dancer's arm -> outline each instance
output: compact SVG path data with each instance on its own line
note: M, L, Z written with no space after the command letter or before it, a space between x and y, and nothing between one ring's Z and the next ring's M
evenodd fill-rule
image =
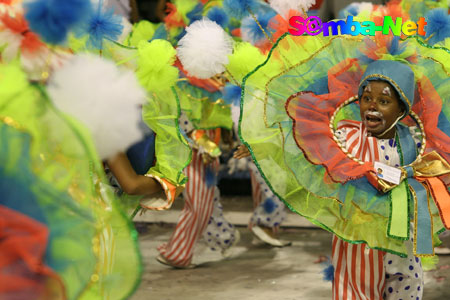
M162 190L162 186L158 181L153 178L148 177L143 175L139 175L135 172L128 159L125 153L120 153L115 156L107 161L107 163L111 171L116 178L124 192L130 195L150 195Z

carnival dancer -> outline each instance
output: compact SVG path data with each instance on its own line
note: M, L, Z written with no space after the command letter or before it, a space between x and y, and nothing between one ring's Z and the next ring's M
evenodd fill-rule
M191 263L196 242L203 235L207 244L212 248L219 250L223 253L239 240L239 234L233 225L224 219L222 213L222 207L219 201L219 191L217 185L217 176L219 169L219 158L221 151L219 147L221 136L221 126L230 126L229 117L229 111L221 107L221 103L216 103L201 95L208 94L211 98L211 93L189 84L181 82L184 88L178 89L181 101L181 105L185 112L181 115L180 125L192 145L192 161L185 171L188 181L183 195L185 200L185 204L174 232L168 243L161 245L158 249L161 255L157 257L158 261L176 268L188 268L196 266ZM206 230L207 226L221 229L219 234L212 229ZM194 107L198 105L211 108L198 110ZM196 111L203 112L200 116L195 115ZM203 82L215 82L214 78ZM208 128L208 124L214 129L200 129Z
M399 41L397 37L379 35L365 40L357 36L325 37L284 35L272 49L268 59L244 79L240 136L272 190L294 210L319 226L334 233L333 246L333 262L335 269L333 299L346 299L353 297L364 299L398 299L397 295L414 299L422 297L423 283L420 257L433 256L438 233L448 226L450 196L447 190L450 154L448 118L444 109L449 100L444 86L449 86L448 67L442 58L449 55L449 50L441 47L432 47L421 42ZM281 62L286 65L279 73L266 80L255 81L259 73ZM376 175L381 165L383 178ZM425 170L426 164L432 168Z

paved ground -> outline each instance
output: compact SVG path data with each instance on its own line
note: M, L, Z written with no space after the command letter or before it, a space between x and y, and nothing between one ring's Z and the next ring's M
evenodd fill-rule
M280 233L282 238L293 242L292 246L283 248L272 248L264 245L252 243L254 236L244 227L239 227L241 234L241 241L235 248L232 257L224 260L220 253L209 250L201 243L197 246L194 263L200 264L198 268L189 270L174 270L155 261L156 253L155 246L168 239L173 229L173 224L159 224L137 223L140 234L141 249L144 257L145 269L142 282L132 300L145 300L149 299L168 300L178 299L189 300L226 300L230 299L259 300L275 299L280 300L289 300L293 299L312 300L330 299L331 283L323 281L321 272L324 266L317 262L321 256L330 256L330 247L331 235L319 229L283 228ZM426 273L424 300L437 300L450 299L450 256L441 256L437 269Z

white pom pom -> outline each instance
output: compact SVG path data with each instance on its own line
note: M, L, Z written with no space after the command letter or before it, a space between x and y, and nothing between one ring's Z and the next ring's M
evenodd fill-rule
M225 71L225 65L228 64L228 55L232 53L232 40L224 30L216 23L207 19L202 19L191 24L186 30L186 35L178 42L177 54L185 70L192 76L204 79L209 78L217 74Z
M371 12L373 9L373 4L370 2L360 2L362 3L357 3L358 5L358 13L365 11Z
M145 100L145 92L139 85L137 80L132 72L119 70L114 63L98 57L87 55L75 56L60 69L53 73L48 86L49 95L57 108L81 121L90 131L101 159L105 159L111 157L120 151L124 151L130 146L144 137L138 127L140 119L141 106Z
M269 0L270 6L279 14L284 17L288 15L289 11L290 10L294 10L300 12L307 11L315 4L316 0Z

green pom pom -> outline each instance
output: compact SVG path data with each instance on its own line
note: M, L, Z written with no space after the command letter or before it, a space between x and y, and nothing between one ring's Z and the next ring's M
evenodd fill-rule
M435 270L436 268L436 266L439 261L439 259L437 255L433 256L427 257L422 257L421 260L423 270L426 271Z
M169 89L171 87L175 84L178 78L178 70L176 67L172 66L175 60L176 51L168 41L157 39L149 43L145 41L141 41L138 46L138 67L136 73L139 80L143 87L152 92L157 92Z
M243 78L253 71L259 66L265 62L266 56L261 53L259 49L247 42L241 42L236 45L234 49L233 54L229 55L229 64L227 65L227 69L238 82L241 85ZM247 82L259 87L263 87L271 78L281 72L281 64L279 60L271 60L263 66L256 73L249 77Z
M129 42L130 46L132 46L137 47L141 41L149 41L153 36L158 25L145 20L144 20L134 24L132 34L130 35Z
M236 43L233 53L228 56L229 60L229 64L227 65L227 69L233 76L240 83L245 76L259 65L264 62L265 56L261 53L259 49L247 42Z

